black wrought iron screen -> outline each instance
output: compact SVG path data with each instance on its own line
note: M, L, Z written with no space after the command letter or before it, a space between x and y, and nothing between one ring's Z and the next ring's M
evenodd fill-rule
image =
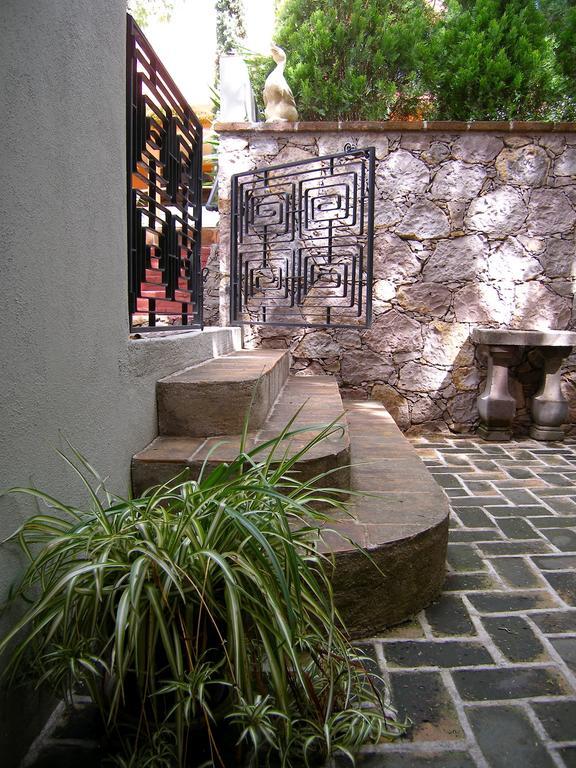
M367 327L371 320L375 148L366 148L232 175L231 201L231 322L288 326Z
M202 274L200 249L202 198L202 125L133 19L128 14L127 33L127 142L129 307L132 329L151 330L202 326Z

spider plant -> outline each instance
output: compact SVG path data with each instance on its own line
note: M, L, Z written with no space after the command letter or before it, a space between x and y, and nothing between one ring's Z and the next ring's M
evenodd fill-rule
M7 673L13 677L30 664L39 684L47 684L59 695L70 698L79 685L88 690L105 720L117 766L266 765L293 766L323 763L331 754L352 755L362 744L396 736L401 729L382 697L382 681L374 681L364 668L361 655L349 644L334 607L330 583L315 545L324 516L317 508L343 507L335 489L321 487L325 475L302 483L293 469L298 456L282 455L282 445L296 433L287 428L278 438L202 475L195 481L179 479L128 500L109 495L95 471L79 453L65 459L84 480L91 498L87 509L64 503L36 489L11 489L38 497L50 510L27 520L13 536L29 562L14 594L30 603L27 611L0 643L0 652L12 647ZM320 431L310 446L339 427L332 425Z

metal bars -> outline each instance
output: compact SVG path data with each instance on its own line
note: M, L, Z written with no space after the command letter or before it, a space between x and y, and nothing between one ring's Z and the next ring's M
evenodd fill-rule
M373 250L375 149L369 148L263 168L233 175L231 191L231 322L235 325L247 323L284 326L329 327L366 327L370 324Z
M202 199L202 126L134 20L127 15L127 144L129 308L131 329L141 331L178 329L183 326L202 327L202 275L200 250Z

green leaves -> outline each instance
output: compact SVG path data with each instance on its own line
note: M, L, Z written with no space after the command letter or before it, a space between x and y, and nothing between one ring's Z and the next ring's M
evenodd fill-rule
M463 6L457 2L450 3L448 11L431 43L429 64L426 76L436 100L434 115L439 118L468 119L536 119L549 117L560 97L563 85L555 58L554 43L545 16L531 0L514 0L504 3L499 0L476 0Z
M424 94L416 85L421 67L421 50L418 44L429 35L430 12L425 0L352 0L289 0L282 6L275 40L287 51L286 77L293 90L302 119L386 119L406 97L403 85L409 81L411 94ZM259 99L264 76L272 69L269 59L266 70L261 64L253 69L254 89Z
M61 696L70 696L79 683L84 685L98 704L112 734L120 734L128 757L117 757L116 765L183 766L201 731L212 764L236 764L237 756L254 761L278 756L282 765L310 764L336 753L349 754L365 742L398 733L398 726L389 721L337 619L328 580L313 544L325 515L315 510L317 506L342 508L337 489L327 488L328 474L302 484L292 472L296 458L285 458L284 443L296 434L289 426L278 438L204 474L199 481L173 482L132 500L110 498L102 487L91 490L89 509L79 511L34 490L18 489L40 497L56 512L29 519L14 536L30 560L16 592L31 605L12 632L0 642L0 653L16 643L6 673L15 677L28 661L35 663L39 678ZM86 477L95 477L77 454L74 469ZM322 430L307 448L340 428L334 424Z
M279 15L276 39L287 52L286 77L292 88L301 119L382 120L407 117L446 119L572 119L576 109L576 87L574 77L576 65L576 8L572 0L448 0L446 12L435 14L424 0L286 0ZM260 96L265 77L272 70L271 60L261 59L251 67L256 97Z

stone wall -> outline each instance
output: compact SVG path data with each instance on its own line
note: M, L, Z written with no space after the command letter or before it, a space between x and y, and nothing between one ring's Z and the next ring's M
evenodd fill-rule
M254 329L252 343L271 347L290 346L296 372L302 375L327 372L336 375L344 391L381 399L402 428L411 431L438 429L467 432L477 423L476 400L484 375L482 355L470 342L470 331L475 325L534 329L574 327L575 232L576 222L576 126L571 124L515 123L478 123L309 123L274 125L221 124L219 172L221 223L220 261L211 263L213 278L226 282L229 244L230 174L258 167L343 151L345 146L377 148L376 179L373 324L368 330L289 330L271 327ZM519 424L526 420L527 400L537 384L538 355L531 352L513 372L512 385L519 400ZM564 381L569 395L574 394L576 358L570 359ZM220 290L220 311L226 317L222 301L227 291Z

